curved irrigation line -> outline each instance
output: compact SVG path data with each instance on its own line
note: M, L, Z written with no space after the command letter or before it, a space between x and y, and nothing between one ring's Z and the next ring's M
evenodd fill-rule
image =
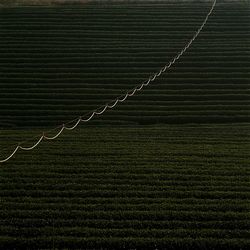
M32 150L38 146L43 140L54 140L62 134L64 130L73 130L78 126L80 122L87 122L91 120L95 115L100 115L104 113L107 109L111 109L115 107L118 103L122 103L129 97L133 96L137 91L141 91L143 87L147 86L151 82L152 82L163 73L173 65L186 51L191 45L196 38L200 33L206 24L209 17L213 11L216 4L216 0L214 0L213 4L211 8L200 27L196 32L192 38L182 50L167 64L163 67L156 73L149 77L149 79L138 85L124 94L120 96L115 99L110 101L104 105L96 109L89 112L83 116L81 116L60 126L46 132L46 134L55 130L58 129L60 130L53 136L51 137L45 135L45 132L41 135L19 143L14 150L9 156L2 160L0 160L0 164L6 162L14 156L19 149L26 151ZM25 143L26 143L32 139L36 138L39 137L39 139L32 146L28 147L20 146ZM84 117L88 117L84 119Z

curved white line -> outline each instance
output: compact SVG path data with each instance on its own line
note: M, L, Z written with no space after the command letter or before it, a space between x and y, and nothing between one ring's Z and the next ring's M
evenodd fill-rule
M118 102L122 102L126 100L128 96L128 94L127 92L123 99L118 99Z
M172 64L171 60L167 66L167 68L170 68Z
M0 163L2 163L6 162L13 157L18 150L19 148L19 146L17 146L10 156L9 156L6 158L2 160L0 160Z
M63 127L67 130L74 130L78 125L81 121L81 118L79 118L76 123L76 124L71 127L67 127L65 126Z
M144 83L144 86L147 86L150 82L152 80L148 79L146 83Z
M65 127L63 126L60 130L55 136L51 137L45 136L44 134L44 139L49 140L53 140L57 138L63 131Z
M154 81L156 77L156 75L154 75L151 79L151 81Z
M38 141L37 140L37 144L36 142L33 146L29 147L25 147L19 146L20 149L27 151L31 150L38 146L43 139L44 137L44 135L42 135Z
M135 90L139 91L143 88L144 84L143 84L138 88Z
M99 115L103 113L104 113L107 108L107 104L103 109L103 110L99 112L95 112L95 114Z
M157 77L161 75L162 73L161 69L156 75Z
M172 64L174 64L176 60L176 57L174 57L173 61L172 59Z
M132 94L128 94L127 92L123 99L119 99L119 96L116 100L114 104L110 105L107 104L102 111L98 112L94 111L93 112L89 118L84 120L85 119L79 118L79 119L74 126L70 127L65 127L64 124L62 128L55 136L51 137L48 137L44 135L40 137L36 144L35 144L31 147L22 147L19 145L17 146L10 156L2 160L0 160L0 164L7 161L14 156L14 155L18 150L19 148L23 150L31 150L38 146L39 144L43 139L52 140L56 138L62 133L64 129L69 130L73 130L81 121L86 122L92 119L92 117L96 114L98 115L103 113L107 108L113 108L118 102L122 102L126 100L128 96L132 96L137 91L142 90L143 86L147 86L150 82L155 80L155 78L159 76L169 68L175 63L175 61L179 59L186 50L190 47L192 43L203 29L216 4L216 0L214 0L213 4L210 10L204 20L202 24L195 34L189 42L183 49L182 51L178 53L176 57L161 69L160 68L160 72L156 73L152 78L150 76L146 83L142 83L140 87L134 89Z
M132 93L128 94L128 96L133 96L135 93L137 89L135 88Z
M167 68L167 66L165 66L162 68L162 72L165 72Z
M107 105L108 108L114 108L112 107L116 106L117 102L118 104L118 99L116 99L115 103L112 105Z
M92 118L95 114L95 113L94 111L88 119L82 119L81 117L81 121L86 122L87 122L92 119Z

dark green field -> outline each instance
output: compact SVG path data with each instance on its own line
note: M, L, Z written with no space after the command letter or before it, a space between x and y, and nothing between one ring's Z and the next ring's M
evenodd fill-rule
M33 249L42 248L69 248L146 249L248 249L249 244L250 212L250 195L249 160L250 138L246 139L250 132L249 125L183 125L136 127L132 128L112 126L112 127L86 128L78 129L71 133L67 133L54 143L43 143L39 149L26 153L20 153L12 160L0 167L0 178L1 213L0 244L4 250L12 247ZM30 135L28 130L25 135ZM17 136L23 132L19 131Z
M211 6L210 3L182 4L183 3L165 4L88 4L77 7L30 7L6 8L1 10L0 19L0 127L5 128L15 127L52 126L59 125L103 104L145 80L177 54L192 37L203 21ZM134 124L179 123L250 122L250 93L249 89L250 63L250 5L246 3L223 4L219 2L203 31L187 52L170 70L155 81L147 89L116 109L108 112L101 119L95 120L95 124Z
M65 132L57 141L43 143L35 150L28 152L20 151L8 162L0 165L0 249L186 249L249 249L250 243L250 82L250 5L245 0L234 3L218 3L205 28L185 54L174 66L141 92L124 103L70 132ZM203 21L211 6L211 2L141 3L100 4L90 3L78 6L9 7L0 9L0 160L10 154L17 143L77 117L111 100L145 80L174 57L192 37ZM24 145L33 145L32 140Z

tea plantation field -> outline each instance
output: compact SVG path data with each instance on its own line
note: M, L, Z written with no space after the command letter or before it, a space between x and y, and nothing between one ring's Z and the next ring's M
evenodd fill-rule
M60 249L64 248L99 249L242 249L248 249L250 242L249 238L250 216L250 173L249 169L250 129L248 125L178 125L126 127L87 127L65 134L53 143L44 142L39 148L31 152L19 153L11 161L1 165L0 172L0 246L4 249ZM17 138L24 132L18 131ZM24 135L30 135L29 129ZM2 133L1 139L6 139Z
M145 80L153 73L173 58L189 41L200 26L211 6L211 2L203 3L179 3L147 4L88 4L80 6L2 8L0 14L0 123L1 128L11 127L55 126L97 107ZM143 92L113 111L109 111L102 119L95 120L95 124L134 124L212 122L250 122L249 112L250 36L249 30L250 22L250 4L245 2L233 3L218 3L203 31L184 56L167 72Z
M250 241L250 91L250 5L247 1L229 2L219 1L203 30L186 53L172 68L135 96L130 98L124 103L70 132L65 133L53 142L43 142L35 150L28 152L20 151L8 162L0 165L0 249L236 249L249 249ZM211 2L182 2L141 3L92 3L76 6L39 6L2 7L0 13L0 158L6 157L17 143L77 117L115 98L143 81L174 57L192 37L203 21L211 6ZM32 140L24 146L33 145Z

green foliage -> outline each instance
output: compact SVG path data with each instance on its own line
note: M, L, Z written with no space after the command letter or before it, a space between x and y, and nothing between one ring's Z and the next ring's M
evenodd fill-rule
M158 3L138 4L127 3L119 4L98 4L92 3L85 6L32 7L6 8L0 15L0 66L1 70L0 79L0 127L41 126L55 126L85 113L124 93L147 78L174 57L183 47L193 35L206 13L211 3L188 4L180 3L178 5ZM206 27L191 47L171 69L155 81L149 87L112 111L108 111L104 117L97 118L90 124L129 124L184 123L249 122L249 45L248 25L249 21L248 9L238 3L218 4Z
M86 124L84 128L63 135L53 143L45 142L35 151L18 153L8 163L0 165L0 249L193 249L248 249L250 220L249 209L250 192L249 179L249 65L249 7L240 3L219 3L203 31L184 56L169 70L142 92L121 105ZM0 15L0 127L6 128L15 127L19 129L0 130L0 151L1 158L9 154L17 142L41 133L41 127L58 125L85 113L124 93L147 78L174 57L193 35L211 4L199 2L195 4L186 3L108 4L79 6L3 8ZM139 126L159 123L165 125ZM49 132L50 137L55 135L56 131ZM21 4L20 0L11 3ZM31 129L22 130L23 126ZM177 125L190 123L194 125Z
M119 127L86 127L66 134L53 143L44 142L38 150L19 155L0 167L0 246L6 249L35 248L99 248L118 249L122 248L153 249L157 247L164 250L167 246L171 249L247 249L250 223L249 209L250 192L248 164L249 140L246 136L250 133L248 124L230 124L226 125L202 125ZM14 130L1 132L0 137L1 144ZM31 136L29 130L19 130L20 136Z

